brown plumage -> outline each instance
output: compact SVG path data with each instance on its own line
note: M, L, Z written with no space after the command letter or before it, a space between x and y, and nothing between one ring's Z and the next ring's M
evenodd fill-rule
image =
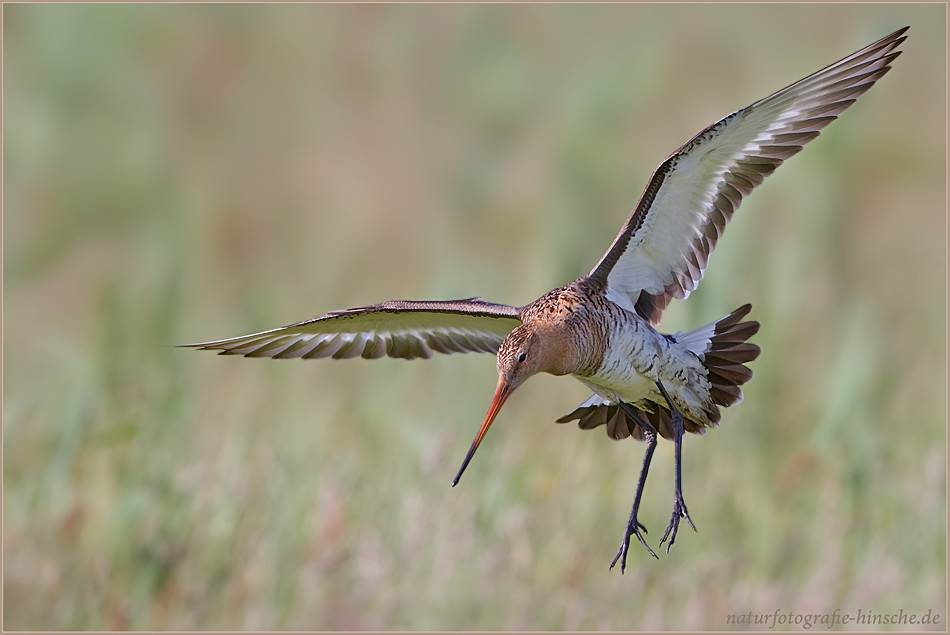
M661 542L672 546L682 517L692 525L681 493L681 438L686 431L700 434L721 421L721 409L741 402L741 387L753 377L747 365L759 355L759 347L746 341L758 331L759 322L741 320L752 310L748 304L719 320L687 334L663 335L654 330L671 299L687 297L702 278L709 256L743 198L786 159L795 154L890 69L906 27L820 71L718 121L688 141L656 169L636 207L603 257L588 274L520 308L484 302L479 298L446 302L397 301L340 311L278 329L237 338L191 345L232 355L280 358L427 358L436 353L497 352L499 380L493 401L453 483L457 483L504 402L529 377L540 372L573 376L592 389L593 396L557 422L578 420L582 430L604 426L613 440L630 436L648 443L634 503L617 556L624 569L631 536L635 535L651 555L656 555L643 538L637 512L658 434L675 442L675 509Z

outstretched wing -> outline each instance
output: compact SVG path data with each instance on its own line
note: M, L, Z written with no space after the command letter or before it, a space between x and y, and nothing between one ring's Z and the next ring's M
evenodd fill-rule
M588 276L593 282L606 289L607 298L656 325L664 309L673 298L685 298L696 287L703 274L709 256L726 225L744 198L786 159L794 155L889 70L889 65L901 52L893 50L904 41L907 27L772 95L730 115L699 133L656 169L637 206L608 251Z
M518 308L485 302L478 297L465 300L416 302L397 301L333 312L321 317L281 328L236 338L189 345L204 350L221 350L220 354L278 358L377 358L385 356L407 359L431 358L435 352L447 354L454 353L481 352L495 353L509 332L521 323Z

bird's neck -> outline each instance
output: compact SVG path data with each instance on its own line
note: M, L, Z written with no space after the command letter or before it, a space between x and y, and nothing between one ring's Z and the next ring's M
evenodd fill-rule
M532 331L537 332L541 353L539 371L557 375L577 374L582 376L594 373L602 360L606 334L600 322L590 310L590 298L570 284L551 292L528 307L522 314L522 318Z

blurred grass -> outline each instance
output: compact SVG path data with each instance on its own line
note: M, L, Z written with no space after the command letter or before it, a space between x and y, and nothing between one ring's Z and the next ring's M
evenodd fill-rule
M728 613L857 610L946 613L946 444L945 7L941 5L309 6L6 5L4 17L4 627L10 629L722 629ZM626 575L607 571L631 504L643 447L551 424L586 396L580 383L546 376L531 380L507 406L458 488L448 486L485 410L497 377L491 356L450 356L423 362L276 362L223 358L170 346L271 328L332 310L397 298L484 298L519 305L586 272L607 247L657 163L698 129L906 24L913 29L893 72L747 201L726 233L696 294L669 309L663 330L693 329L750 300L763 350L743 404L725 413L723 427L685 443L685 496L700 533L684 532L658 563L635 548ZM655 547L671 511L672 455L660 445L641 513Z

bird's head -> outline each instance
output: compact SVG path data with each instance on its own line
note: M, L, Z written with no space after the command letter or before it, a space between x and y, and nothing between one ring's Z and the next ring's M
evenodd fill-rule
M512 331L501 344L497 356L499 379L495 394L483 423L453 483L456 485L489 428L503 405L512 392L531 376L540 372L547 372L560 375L574 372L564 366L564 347L560 341L559 333L533 327L527 324L523 324Z

